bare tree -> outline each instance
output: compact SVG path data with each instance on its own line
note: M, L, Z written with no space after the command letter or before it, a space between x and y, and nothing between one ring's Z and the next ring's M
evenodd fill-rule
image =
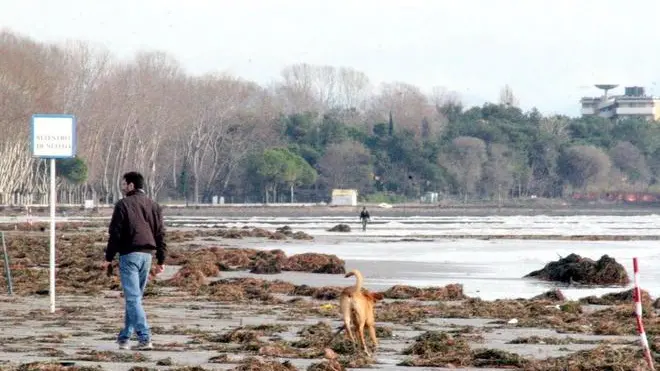
M439 164L448 170L448 171L456 180L464 197L464 201L467 202L468 196L475 193L477 183L481 179L483 172L483 166L487 159L487 151L485 142L479 138L469 137L457 137L452 142L449 148L439 156Z
M444 126L444 120L428 97L418 87L404 83L393 83L391 84L383 84L379 94L373 97L370 110L370 120L371 124L388 122L390 113L397 130L407 130L415 134L417 138L422 137L423 128L426 121L426 132L439 134Z
M364 191L369 188L372 181L372 174L373 170L371 162L371 156L369 152L361 143L350 140L335 144L330 145L319 161L318 165L323 181L331 188L354 188Z
M644 155L636 146L629 142L625 141L626 142L618 142L610 151L610 156L612 163L625 177L625 181L632 185L639 190L646 189L651 179L651 172Z
M560 169L564 178L568 180L573 187L587 190L589 186L598 186L606 181L611 168L611 162L609 156L600 149L596 147L587 145L575 145L566 149L560 158Z
M512 88L507 84L502 88L500 92L499 103L502 105L509 107L519 107L519 102L518 98L514 95Z
M539 128L542 133L555 137L560 141L563 142L568 140L570 135L568 131L569 123L570 125L568 118L560 116L551 116L542 118L539 123Z
M317 85L314 67L307 64L290 65L283 69L281 74L284 81L277 87L278 94L284 97L285 112L289 113L310 112L323 112L322 103L317 94Z
M484 191L491 197L496 196L501 201L513 184L513 164L511 152L507 146L502 144L495 143L488 146L488 159L484 168Z
M354 110L360 112L365 111L368 98L372 88L370 80L365 73L356 70L351 68L343 67L339 69L338 74L337 105L347 110Z

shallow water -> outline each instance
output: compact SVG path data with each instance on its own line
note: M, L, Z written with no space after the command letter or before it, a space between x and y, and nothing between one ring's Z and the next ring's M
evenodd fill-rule
M347 269L359 268L366 278L366 287L379 290L398 284L417 286L441 286L452 283L462 283L466 294L488 300L503 298L529 298L555 287L560 287L567 297L573 299L593 295L622 291L623 287L581 288L561 286L522 277L535 270L540 269L547 263L572 253L597 260L605 253L625 266L632 280L632 257L638 257L640 265L640 286L656 298L660 293L660 254L654 241L595 242L573 241L497 240L438 240L430 242L336 242L331 244L315 243L271 243L259 244L260 248L269 249L280 248L288 255L309 252L335 254L346 261ZM306 283L305 280L314 280L313 285L346 285L346 279L339 275L321 278L285 273L285 277L278 278Z
M270 218L260 217L247 217L243 218L229 217L224 218L212 217L170 217L167 221L173 225L194 227L211 226L241 227L248 226L270 229L287 224L296 231L301 230L316 236L336 235L336 232L327 232L330 228L340 223L347 224L353 229L355 238L376 237L410 237L466 235L634 235L660 235L660 215L610 216L540 216L499 216L477 217L470 216L404 217L373 217L366 232L362 232L358 218L338 217L274 217Z
M379 217L375 210L367 232L360 231L358 217L199 217L173 216L166 218L169 226L199 228L220 226L242 228L260 227L271 230L288 224L294 231L303 231L315 237L315 241L270 241L261 239L224 241L232 245L284 250L288 255L306 252L335 254L346 261L347 269L359 268L365 276L367 288L384 289L396 284L419 286L438 286L454 283L462 283L466 294L489 300L501 298L528 298L542 293L556 286L522 277L550 262L573 253L596 260L606 253L625 266L632 280L632 257L640 258L641 287L655 297L660 296L660 241L571 241L519 239L477 239L468 238L489 235L528 236L539 235L660 236L660 215L607 216L497 216L479 217L469 216ZM299 284L306 283L316 285L347 285L347 280L341 275L314 275L286 272L281 275L270 276ZM590 288L560 287L566 296L573 299L624 290L620 287ZM354 230L348 233L326 231L339 223L349 224ZM72 221L89 219L67 218ZM455 240L452 236L468 237Z

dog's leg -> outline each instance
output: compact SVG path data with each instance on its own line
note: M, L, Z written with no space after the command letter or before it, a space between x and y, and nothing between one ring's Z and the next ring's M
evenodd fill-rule
M378 340L376 336L376 332L374 324L367 324L367 326L369 330L370 337L374 345L374 351L379 345Z
M367 356L371 356L371 354L368 348L365 340L364 333L365 323L360 321L358 331L358 336L365 352Z
M345 337L349 339L355 343L355 337L354 337L351 324L352 324L352 312L349 300L349 298L342 296L340 300L340 311L341 311L344 323Z
M346 332L346 336L353 342L357 341L356 340L352 330L351 318L350 307L347 312L345 311L343 318L344 320L344 327Z

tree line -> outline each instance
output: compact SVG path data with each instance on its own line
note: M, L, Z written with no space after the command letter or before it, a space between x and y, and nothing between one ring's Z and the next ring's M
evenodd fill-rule
M375 202L413 200L430 191L461 200L530 197L564 197L574 192L657 191L660 177L660 124L650 121L568 117L521 110L510 86L503 86L499 101L476 107L464 107L457 95L439 87L427 94L418 87L398 81L375 86L365 74L351 68L297 64L284 68L278 81L265 86L226 74L189 75L175 59L163 52L140 52L130 60L118 60L105 49L81 41L47 45L7 31L0 33L0 102L4 112L0 117L0 203L37 202L47 194L47 163L30 157L29 122L32 113L74 113L78 123L78 158L58 161L59 200L78 203L90 198L109 203L120 198L119 180L124 171L137 170L146 176L148 192L159 199L209 203L214 196L223 196L227 202L304 202L327 201L333 188L357 188L362 199Z

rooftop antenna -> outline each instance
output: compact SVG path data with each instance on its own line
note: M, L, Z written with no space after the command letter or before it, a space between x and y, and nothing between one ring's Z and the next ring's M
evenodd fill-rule
M608 91L614 88L618 87L618 84L597 84L594 86L604 91L603 98L603 100L607 100L608 96Z

